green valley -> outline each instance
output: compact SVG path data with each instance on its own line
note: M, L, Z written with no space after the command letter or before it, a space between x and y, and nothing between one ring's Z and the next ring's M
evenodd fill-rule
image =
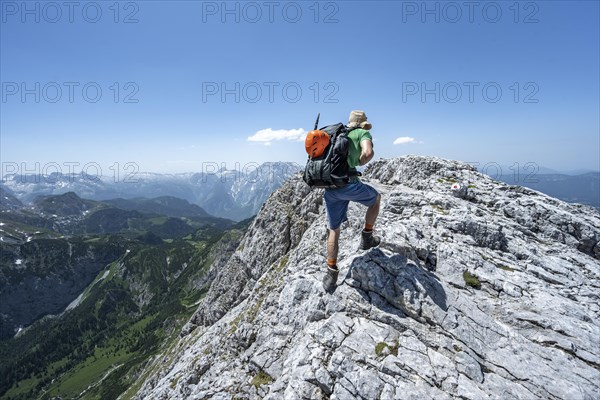
M72 284L68 279L88 279L80 271L85 268L90 277L78 296L59 312L39 318L14 336L7 335L10 319L5 308L1 321L5 335L0 344L0 399L62 398L115 399L134 383L144 365L152 356L172 343L210 286L216 270L236 248L250 221L235 223L205 215L175 216L121 209L111 205L87 203L59 205L50 202L55 215L49 217L38 210L11 210L10 220L3 211L3 238L0 268L0 295L6 300L12 295L26 304L35 304L37 294L34 288ZM17 292L19 287L29 287L30 293ZM69 196L65 199L71 203L79 203L78 199ZM26 224L43 220L43 227ZM95 219L89 217L103 211L104 215Z

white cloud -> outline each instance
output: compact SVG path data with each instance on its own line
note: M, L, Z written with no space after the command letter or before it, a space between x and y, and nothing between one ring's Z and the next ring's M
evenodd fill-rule
M421 143L415 141L415 138L411 137L398 137L398 138L394 140L393 144L395 145L411 143Z
M247 140L253 142L260 142L268 146L274 141L280 140L301 141L305 140L306 132L303 128L286 130L284 129L275 130L268 128L257 131L254 135L250 136Z

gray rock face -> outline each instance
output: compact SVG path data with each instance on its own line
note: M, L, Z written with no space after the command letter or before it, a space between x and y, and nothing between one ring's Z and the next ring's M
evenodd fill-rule
M327 295L321 285L326 263L326 219L320 191L311 192L296 175L267 201L230 261L218 272L213 285L178 344L160 356L148 368L147 378L137 395L138 399L417 399L425 398L448 399L600 399L600 215L591 207L569 204L533 191L496 182L466 164L429 157L410 156L374 162L367 168L364 179L382 192L382 208L375 229L383 244L368 251L357 251L365 208L351 203L348 222L343 225L338 262L341 271L336 292ZM466 188L458 197L451 186L457 183Z
M310 222L317 217L318 208L322 201L321 196L315 192L311 194L309 188L300 180L296 179L289 182L283 187L272 195L255 219L234 255L229 260L226 265L219 269L208 293L200 307L186 327L186 331L192 330L198 325L208 326L212 324L221 318L226 312L246 298L250 293L253 285L269 268L273 268L273 264L299 243Z

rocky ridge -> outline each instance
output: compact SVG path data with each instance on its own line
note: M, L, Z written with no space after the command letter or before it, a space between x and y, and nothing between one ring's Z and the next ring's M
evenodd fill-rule
M431 157L410 156L372 162L363 177L384 195L376 230L382 237L381 247L364 252L357 251L364 208L353 203L349 209L349 221L343 226L338 261L341 268L337 291L327 295L320 286L325 264L326 217L320 191L310 191L297 174L268 199L232 257L219 271L199 309L184 329L179 344L155 360L136 399L281 399L393 399L418 398L589 399L600 398L600 214L591 207L565 203L529 189L494 181L467 164Z

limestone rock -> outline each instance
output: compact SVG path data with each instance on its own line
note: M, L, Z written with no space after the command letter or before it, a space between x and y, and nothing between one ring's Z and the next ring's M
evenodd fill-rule
M494 181L467 164L431 157L409 156L371 163L362 179L382 192L382 207L375 230L383 239L379 248L357 251L365 208L351 203L348 222L342 226L339 260L340 276L336 292L327 295L320 286L326 263L325 235L326 219L320 191L310 192L298 174L286 182L265 204L232 257L218 272L209 292L179 343L148 367L152 371L138 393L137 399L395 399L420 398L589 399L600 398L600 264L599 252L600 215L593 208L569 204L536 192ZM451 187L456 181L468 187L467 196L454 196Z

